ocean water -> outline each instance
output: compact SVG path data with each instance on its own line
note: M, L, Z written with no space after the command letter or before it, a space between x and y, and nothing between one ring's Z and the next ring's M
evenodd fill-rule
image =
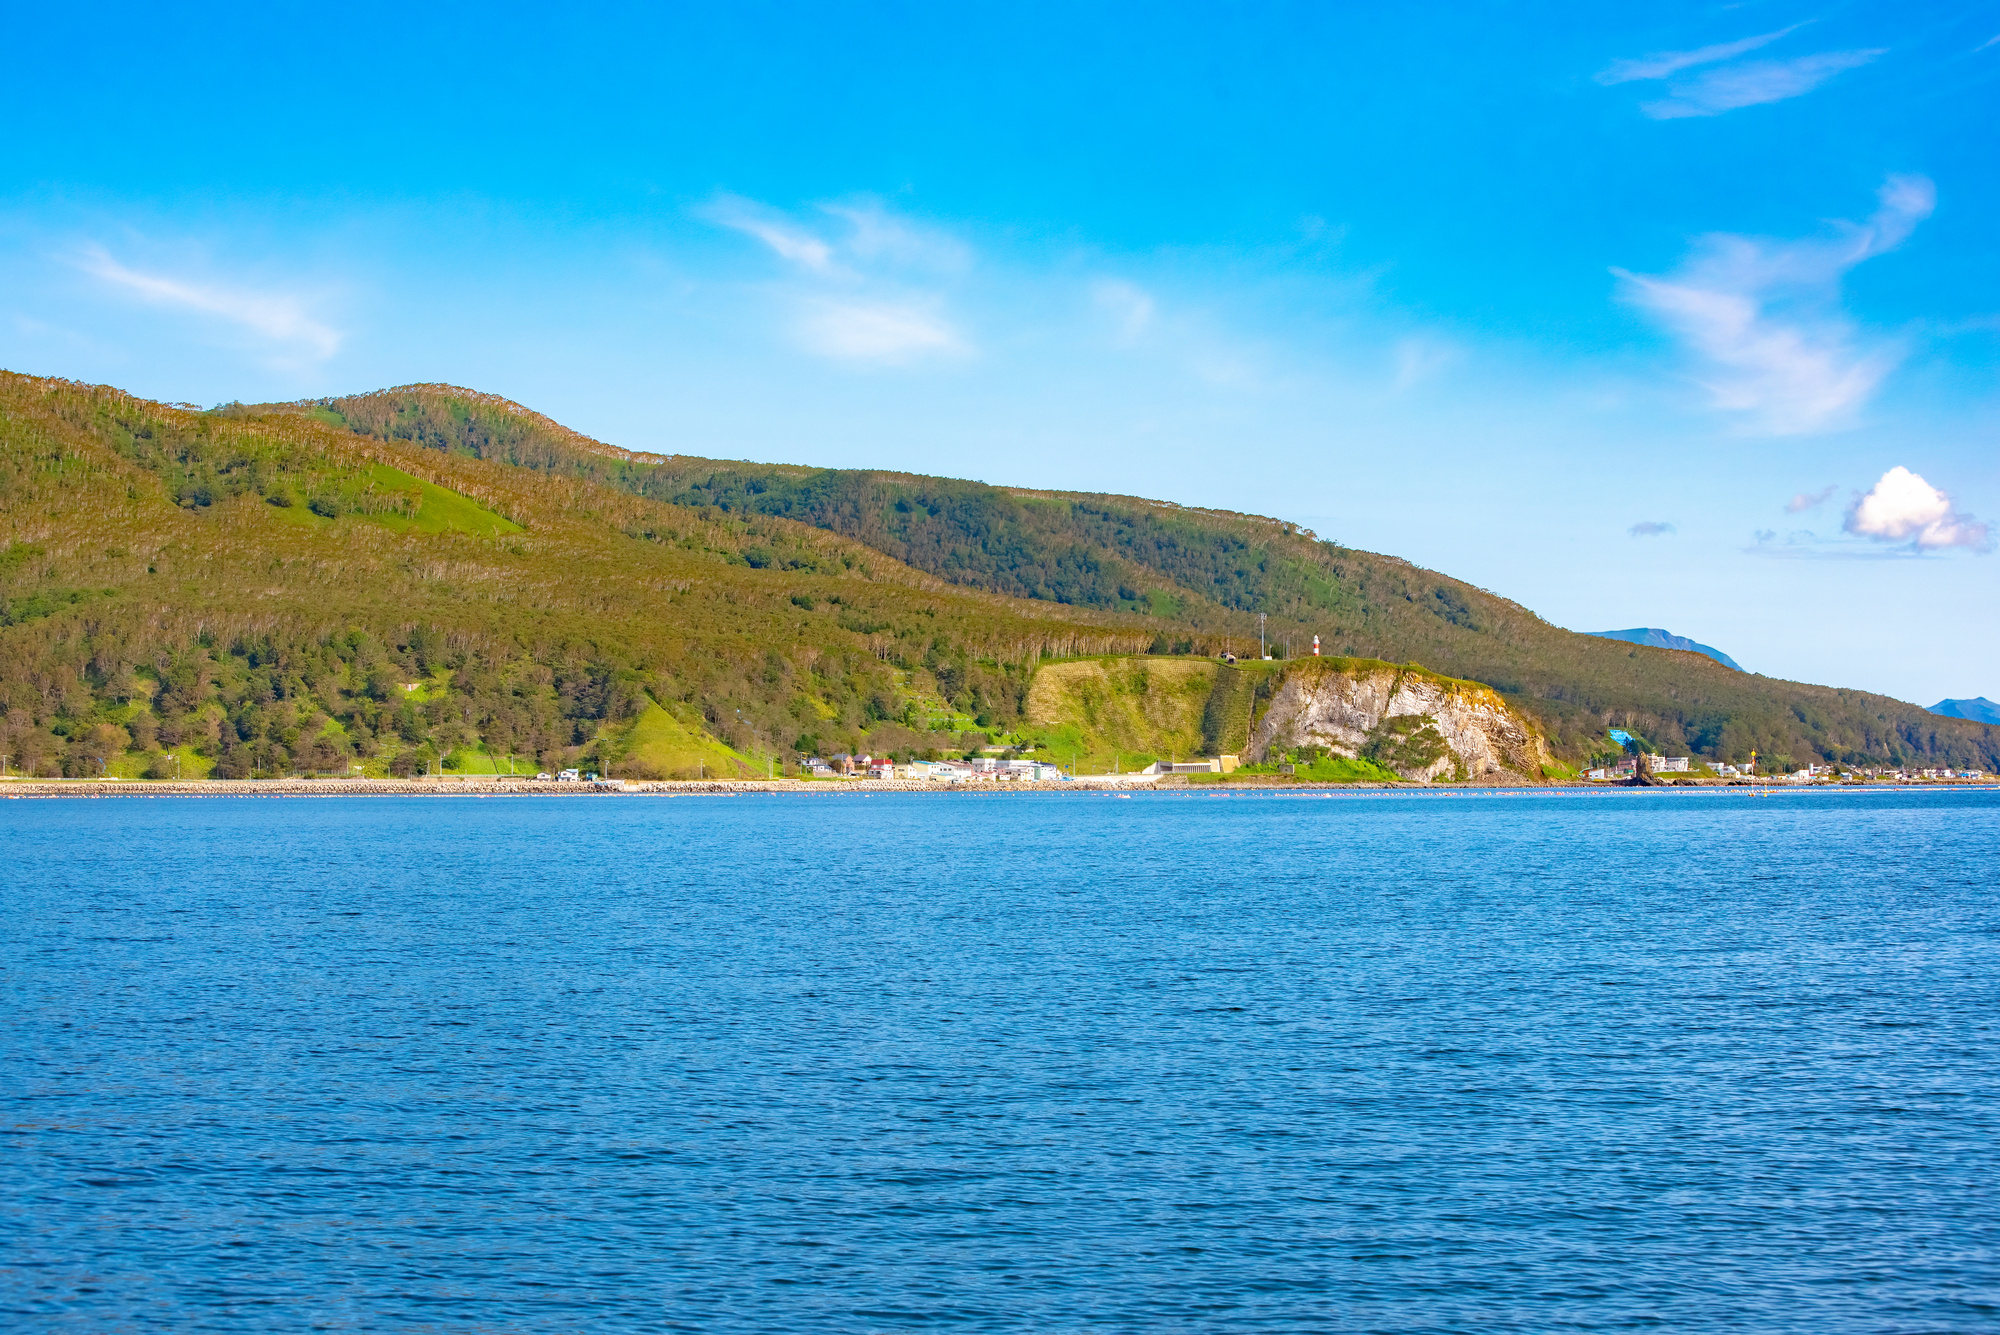
M135 799L0 803L0 1326L21 1331L1968 1331L2000 1328L2000 793L1729 793L568 798Z

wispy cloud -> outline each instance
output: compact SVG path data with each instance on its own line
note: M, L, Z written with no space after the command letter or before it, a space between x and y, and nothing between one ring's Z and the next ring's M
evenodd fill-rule
M1658 52L1635 59L1617 60L1593 77L1604 86L1640 81L1668 80L1666 97L1641 104L1641 112L1655 120L1713 116L1745 107L1782 101L1811 91L1840 73L1867 64L1886 52L1886 48L1825 51L1791 58L1742 61L1736 59L1790 35L1806 24L1794 24L1772 32L1683 51ZM1701 71L1683 78L1673 77L1689 70Z
M809 353L841 361L907 364L931 355L970 353L971 345L944 312L945 296L939 285L971 265L971 250L951 234L900 215L871 200L820 204L814 221L805 221L758 202L722 194L696 210L706 220L756 239L799 273L781 295L790 308L789 327L797 343Z
M1705 72L1693 78L1669 83L1667 98L1641 104L1643 114L1659 120L1712 116L1740 108L1777 102L1808 93L1839 73L1865 65L1885 53L1886 48L1824 52L1787 60L1745 62Z
M933 353L962 353L969 350L954 329L935 313L913 305L813 299L802 309L797 328L801 343L811 352L837 359L899 363Z
M1599 84L1609 85L1634 81L1663 79L1684 69L1731 59L1785 37L1802 25L1796 24L1772 32L1686 51L1657 52L1640 58L1616 61L1593 77Z
M1919 550L1962 547L1981 552L1991 551L1993 545L1988 526L1969 515L1956 512L1948 495L1902 465L1890 468L1867 494L1858 498L1848 514L1843 528L1850 534L1888 543L1907 543Z
M833 246L775 210L756 202L732 195L721 195L696 211L709 221L752 237L763 243L779 257L812 272L823 274L833 272Z
M1923 559L1929 554L1909 546L1885 546L1878 544L1856 542L1844 537L1824 537L1811 530L1799 529L1780 534L1777 530L1756 530L1750 545L1742 549L1745 554L1765 558L1816 561L1873 561Z
M1831 498L1837 489L1835 485L1830 484L1817 491L1809 493L1803 492L1796 494L1787 504L1785 508L1787 513L1798 514L1818 507Z
M838 243L839 249L870 265L936 273L954 273L966 268L972 260L970 248L946 230L922 224L890 210L875 200L819 204L819 212L844 224L847 230Z
M111 287L150 304L183 309L221 318L316 361L330 358L338 351L343 335L312 316L303 300L291 294L257 291L198 282L134 270L116 260L103 247L88 247L74 261L74 266Z
M1091 296L1097 308L1112 318L1115 328L1113 340L1116 346L1129 347L1136 345L1152 327L1157 313L1157 304L1150 293L1133 283L1115 279L1105 279L1092 285Z
M1838 306L1840 282L1849 268L1898 246L1935 207L1934 187L1922 177L1890 177L1879 193L1880 207L1866 223L1838 223L1834 238L1774 241L1719 233L1699 240L1689 261L1673 276L1653 277L1617 269L1626 299L1650 313L1710 368L1702 382L1716 407L1740 415L1754 429L1771 434L1800 434L1849 426L1902 354L1894 342L1864 340Z
M1654 537L1671 535L1677 532L1676 525L1665 521L1641 521L1630 526L1627 531L1629 537Z
M1402 394L1430 378L1457 359L1457 350L1439 343L1418 338L1405 338L1397 341L1394 347L1394 372L1391 384L1391 394Z

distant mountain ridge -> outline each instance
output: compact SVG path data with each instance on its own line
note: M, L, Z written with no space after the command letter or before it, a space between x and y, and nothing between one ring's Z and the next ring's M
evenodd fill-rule
M1967 720L1994 725L2000 725L2000 704L1981 696L1965 699L1946 699L1931 707L1928 712L1936 715Z
M1660 628L1633 628L1631 629L1582 633L1590 636L1655 647L1696 652L1737 671L1743 670L1730 656L1715 648L1672 633Z

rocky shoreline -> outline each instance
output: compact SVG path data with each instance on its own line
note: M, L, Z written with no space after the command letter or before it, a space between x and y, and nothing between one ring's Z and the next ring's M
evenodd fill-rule
M755 780L559 782L507 777L467 779L96 780L0 779L0 799L74 799L186 797L520 796L525 795L574 797L640 795L714 796L755 794L860 795L891 792L965 793L1096 793L1163 791L1182 793L1414 791L1467 793L1480 791L1601 792L1627 787L1602 783L1585 785L1526 781L1449 784L1403 783L1309 783L1281 776L1257 776L1244 782L1194 784L1178 774L1152 782L1072 780L1053 782L944 782L913 780L804 781L792 779ZM1991 787L1992 783L1935 781L1922 784L1816 785L1700 781L1659 785L1663 788L1752 788L1794 791L1967 787Z
M644 794L727 795L758 793L839 795L886 792L1111 791L1132 785L1094 784L1088 781L981 783L948 783L908 780L858 780L846 782L786 780L696 780L561 782L500 777L471 779L108 780L11 780L0 783L0 798L226 797L316 797L396 795L461 796L532 795L574 797Z
M1168 776L1153 782L1135 783L1129 778L1094 783L1090 778L1051 782L946 782L915 780L695 780L560 782L518 778L375 779L175 780L16 779L0 781L0 798L255 797L450 796L498 796L741 795L745 794L856 795L890 792L967 793L1019 792L1094 793L1166 790L1187 792L1285 788L1308 791L1337 787L1341 790L1427 788L1425 784L1302 784L1288 779L1226 785L1189 785L1185 776Z

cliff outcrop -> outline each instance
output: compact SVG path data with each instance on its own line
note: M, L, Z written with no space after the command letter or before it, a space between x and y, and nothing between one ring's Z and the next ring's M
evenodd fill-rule
M1254 763L1273 761L1304 748L1323 748L1334 755L1371 759L1409 780L1472 779L1504 772L1537 781L1551 758L1544 739L1530 722L1485 685L1443 677L1413 667L1359 659L1306 659L1289 662L1270 685L1268 698L1250 732L1249 759Z

